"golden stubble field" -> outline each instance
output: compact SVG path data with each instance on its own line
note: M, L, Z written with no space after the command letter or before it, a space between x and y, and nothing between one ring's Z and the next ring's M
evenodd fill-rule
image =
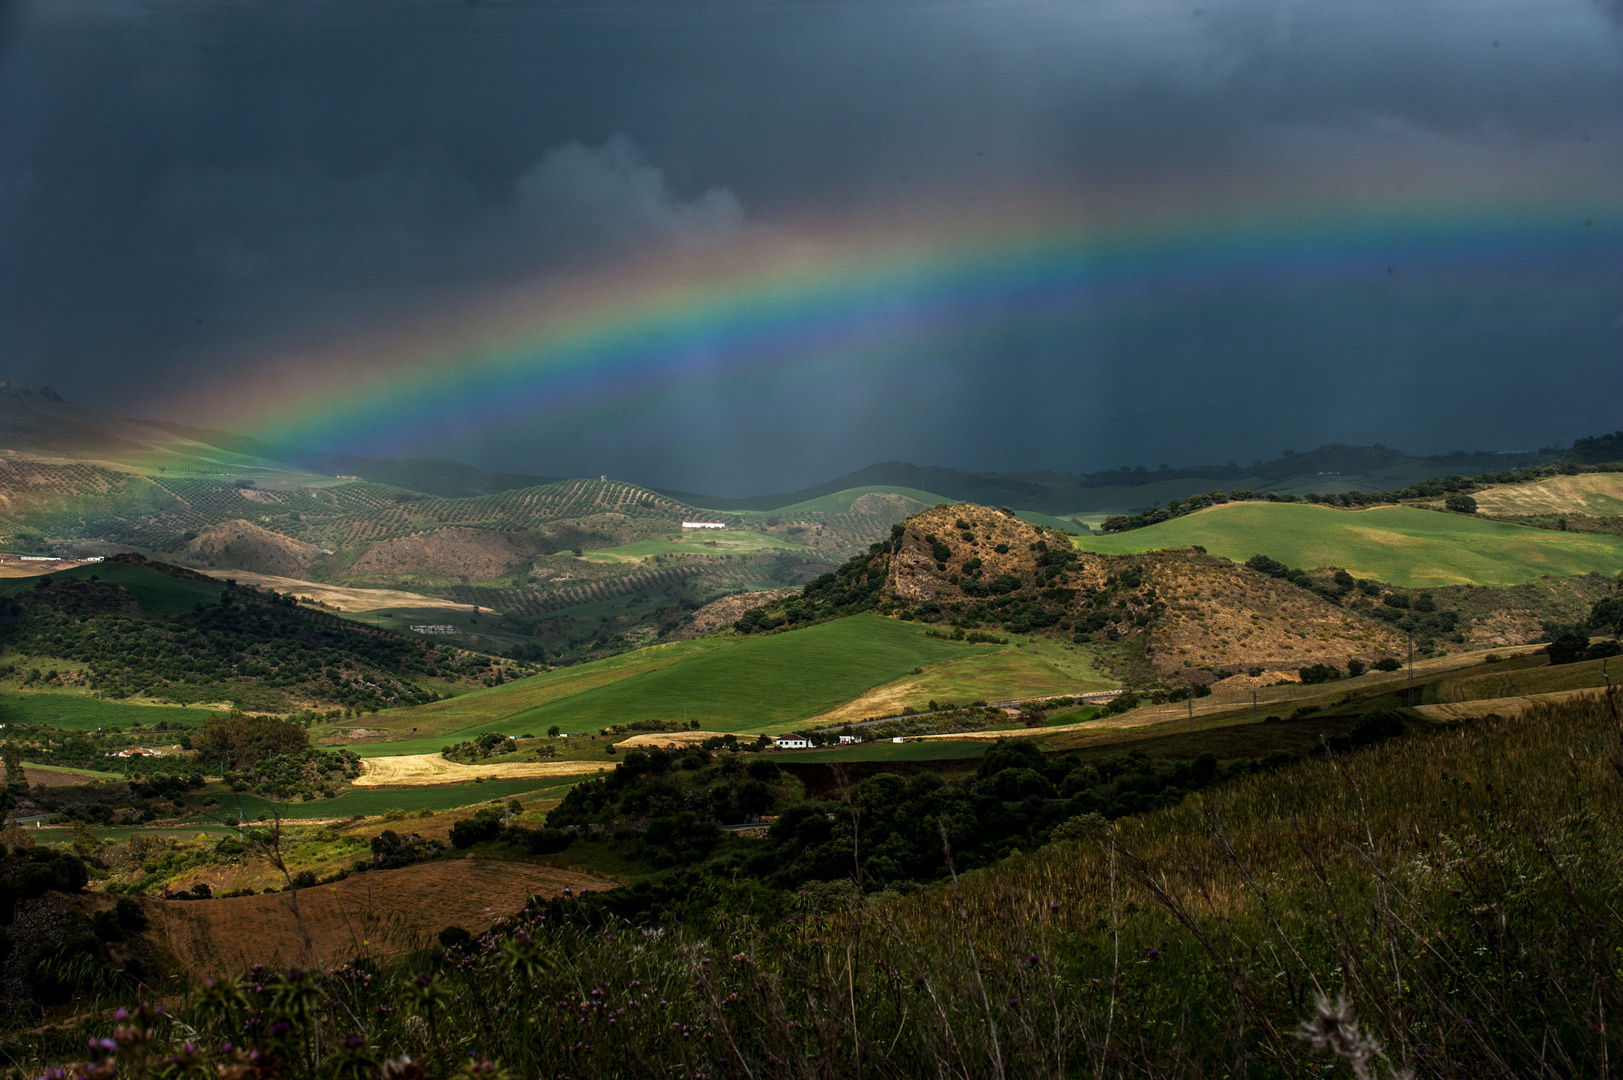
M471 765L450 761L437 753L372 758L364 760L362 774L353 783L358 787L413 785L463 784L478 780L549 778L591 775L614 767L615 761L516 762L497 764Z

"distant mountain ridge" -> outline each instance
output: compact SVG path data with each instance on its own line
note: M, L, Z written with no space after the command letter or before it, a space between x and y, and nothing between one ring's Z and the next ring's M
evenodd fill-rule
M1052 471L1001 473L968 471L892 462L873 465L825 483L790 493L731 498L665 490L661 493L691 505L726 511L771 511L855 487L894 485L934 492L955 500L1054 514L1139 509L1219 487L1277 490L1284 494L1337 493L1347 490L1394 490L1427 478L1452 474L1473 475L1546 463L1558 455L1539 453L1466 452L1420 457L1377 444L1369 447L1328 444L1307 452L1286 451L1279 459L1240 464L1104 470L1081 474Z

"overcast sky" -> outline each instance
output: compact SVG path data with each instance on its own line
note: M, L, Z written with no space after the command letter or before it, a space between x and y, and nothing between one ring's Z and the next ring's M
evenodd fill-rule
M1616 0L1308 0L1304 2L1087 0L1058 3L521 3L340 0L0 0L0 378L49 384L73 400L114 412L208 424L232 419L200 413L240 371L275 371L277 359L536 281L606 273L677 244L722 243L901 213L924 203L988 215L1041 197L1086 206L1154 191L1148 204L1189 220L1268 202L1403 218L1455 195L1542 211L1552 231L1587 229L1577 255L1569 239L1394 288L1347 280L1302 289L1285 282L1164 302L1136 317L1008 318L959 337L884 346L821 381L804 362L752 366L748 378L698 372L625 385L497 424L469 409L447 430L323 434L330 449L444 455L511 472L598 474L722 495L795 488L883 459L981 469L1075 469L1268 457L1323 442L1384 443L1420 452L1526 448L1623 426L1623 4Z

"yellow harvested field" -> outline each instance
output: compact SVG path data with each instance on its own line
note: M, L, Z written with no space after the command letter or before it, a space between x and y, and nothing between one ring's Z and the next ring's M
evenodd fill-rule
M154 930L197 981L239 975L256 962L278 969L294 966L327 970L359 956L382 958L426 945L443 928L454 925L478 934L502 917L518 913L532 895L555 896L565 886L575 891L612 889L616 882L589 874L535 864L469 858L352 875L337 883L286 893L186 902L162 902L162 916Z
M1462 702L1432 704L1417 706L1416 711L1429 718L1443 721L1474 719L1490 715L1505 717L1517 715L1538 703L1558 703L1585 695L1601 695L1605 691L1593 689L1577 689L1514 697L1484 699Z
M706 731L678 731L637 735L615 744L617 748L680 747L701 743L709 739L722 737L722 733Z
M614 762L563 761L555 762L522 762L482 765L468 765L450 761L438 753L364 759L362 775L353 782L359 787L407 785L415 786L468 783L477 780L551 778L588 775L614 768Z
M239 582L319 602L337 610L357 612L394 608L415 609L438 609L469 613L473 608L449 600L398 590L352 588L308 582L297 579L237 570L205 570L206 574L222 580L229 578Z
M1529 515L1571 513L1601 516L1616 515L1623 511L1623 473L1593 473L1570 476L1556 476L1535 483L1507 485L1491 488L1474 494L1480 513L1496 515Z

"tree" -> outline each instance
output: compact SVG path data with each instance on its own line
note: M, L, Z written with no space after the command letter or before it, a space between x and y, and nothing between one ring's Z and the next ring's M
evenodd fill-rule
M268 717L250 717L236 710L226 716L210 715L199 733L193 736L193 747L201 761L223 761L239 768L251 768L263 759L283 754L295 753L308 747L309 739L307 731L299 724Z
M1558 636L1545 647L1552 665L1573 663L1584 659L1589 646L1589 638L1585 633L1567 632Z
M1448 511L1474 515L1477 511L1477 502L1472 496L1461 493L1449 494L1445 500L1445 506Z
M0 749L0 755L3 759L5 768L7 786L20 785L26 787L26 776L23 768L22 749L18 744L12 741L7 741Z
M1588 626L1595 631L1609 631L1616 635L1623 627L1623 598L1612 597L1603 599L1593 605Z

